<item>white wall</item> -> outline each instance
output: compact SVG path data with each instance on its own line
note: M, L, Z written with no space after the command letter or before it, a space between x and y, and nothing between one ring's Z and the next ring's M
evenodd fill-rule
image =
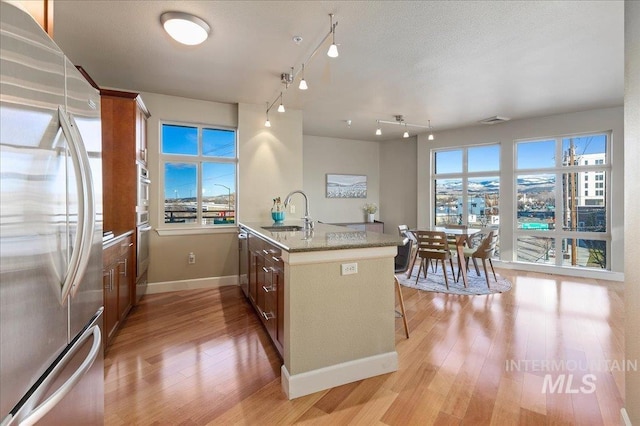
M624 229L627 242L624 253L625 268L625 359L637 362L640 356L640 272L635 265L640 257L640 247L637 243L640 239L640 198L639 194L640 170L638 163L640 156L640 2L625 1L625 167L625 182L629 183L625 186L625 218ZM640 372L627 371L625 375L625 406L632 425L640 425Z
M257 105L239 104L239 125L238 129L240 170L239 211L239 221L271 221L270 211L273 204L273 199L279 196L283 199L293 189L302 189L303 181L302 112L288 108L285 114L275 113L270 114L271 128L264 127L265 117L265 107ZM297 205L303 205L297 200Z
M380 150L380 187L381 215L385 220L385 233L396 233L398 225L405 224L412 228L417 227L417 164L416 160L417 150L417 140L415 136L410 138L382 142Z
M362 207L367 203L377 203L380 207L380 174L379 170L380 152L379 142L339 139L305 135L303 156L304 168L304 190L310 198L310 213L314 220L336 223L341 222L364 222L365 216ZM326 198L326 173L337 174L358 174L367 176L367 199L346 199ZM379 209L375 219L385 221L384 215ZM302 217L303 210L296 209L296 216ZM302 207L303 203L298 200L297 204Z
M150 245L150 263L148 274L149 283L169 282L211 277L234 276L237 272L236 234L234 229L225 233L193 235L160 235L156 232L151 232ZM156 230L164 224L164 179L163 172L160 168L160 137L161 121L166 120L198 124L218 125L228 127L238 127L237 105L196 100L151 93L142 93L141 96L151 115L147 123L147 140L149 155L148 167L151 179L150 210L150 224ZM196 255L196 264L192 265L188 264L188 255L191 251Z
M501 236L500 240L502 260L511 260L513 253L513 230L515 213L513 172L514 168L514 141L518 139L541 138L580 133L612 131L611 152L612 177L608 184L611 189L612 252L610 255L612 271L623 273L623 191L615 189L624 187L624 112L622 107L610 108L513 121L489 126L482 125L448 131L438 132L434 141L428 141L426 134L418 135L417 164L418 215L417 220L419 228L429 226L433 221L431 216L430 201L433 197L430 182L430 157L432 149L437 148L493 143L501 143L500 204Z
M239 105L196 100L143 92L142 97L151 114L147 127L147 138L149 153L149 169L151 178L150 221L154 229L163 228L163 172L160 168L160 122L164 120L238 128L238 153L239 157L238 184L238 219L247 221L256 220L270 220L270 210L273 198L279 195L283 196L292 189L302 187L302 112L289 109L287 113L273 117L271 129L264 128L265 111L263 106L243 104ZM161 288L174 290L194 285L186 280L209 279L213 278L223 283L231 283L237 274L238 258L236 228L230 227L225 229L209 230L196 229L190 232L152 233L150 241L150 254L149 279L150 286L160 283L174 283L169 286L163 284ZM190 251L196 255L196 265L190 265L187 261Z

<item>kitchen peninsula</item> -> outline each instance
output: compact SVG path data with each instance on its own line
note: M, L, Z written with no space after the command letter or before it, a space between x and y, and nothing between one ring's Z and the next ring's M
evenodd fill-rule
M304 230L302 222L288 222L281 224L251 222L240 224L240 228L248 234L248 287L247 296L260 316L283 360L281 380L284 392L291 399L329 388L397 370L398 362L395 347L395 327L394 258L401 241L399 237L372 232L359 231L339 226L318 223L313 230Z

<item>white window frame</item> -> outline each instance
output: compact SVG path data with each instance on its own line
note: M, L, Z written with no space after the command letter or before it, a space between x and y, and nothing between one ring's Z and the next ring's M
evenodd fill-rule
M502 147L500 142L492 142L491 143L468 145L453 147L440 148L431 150L431 172L430 181L431 191L433 195L431 200L432 206L431 211L432 221L431 225L435 226L437 217L436 210L437 205L436 200L436 192L435 183L437 180L458 179L462 179L462 224L468 224L468 179L487 177L490 176L496 176L501 180L502 178L500 168L502 152ZM499 148L498 159L498 169L476 172L468 172L468 149L496 146ZM436 166L435 162L436 154L440 152L448 152L450 151L462 151L462 171L451 173L436 173ZM501 200L502 185L501 184L498 193L498 199ZM500 210L498 216L500 217L502 210Z
M606 271L611 271L612 213L612 193L611 189L602 194L605 198L606 232L564 231L561 226L557 226L552 230L535 230L518 228L518 221L517 217L518 209L517 201L518 195L517 179L519 175L554 174L556 179L555 198L555 216L556 224L561 222L565 212L564 205L562 201L562 174L576 172L604 172L604 181L608 183L607 188L612 188L611 184L612 166L611 161L612 131L603 131L599 132L575 133L557 136L518 139L514 141L513 157L513 209L515 216L513 220L513 255L512 262L532 264L518 259L518 238L525 236L548 238L555 238L556 252L562 246L562 239L606 240ZM598 135L607 135L606 148L604 164L574 165L562 165L562 140L567 138L576 137L597 136ZM551 141L555 139L555 167L532 169L519 169L517 164L519 143ZM572 267L563 264L563 256L556 256L555 264L543 264L552 267ZM587 270L596 269L580 266L575 267Z
M159 120L159 127L159 170L160 180L158 188L159 197L158 220L158 232L162 235L177 235L206 232L227 232L231 229L237 229L238 217L239 179L238 172L239 165L238 152L238 129L233 127L211 124L165 120ZM235 221L231 224L203 224L202 215L202 163L220 163L235 164L235 195L234 203ZM175 163L192 164L196 166L196 223L165 223L165 167L167 163ZM197 128L198 141L197 145L198 151L197 155L181 154L163 154L163 125L171 125ZM203 129L230 131L234 131L235 157L202 156L202 141Z

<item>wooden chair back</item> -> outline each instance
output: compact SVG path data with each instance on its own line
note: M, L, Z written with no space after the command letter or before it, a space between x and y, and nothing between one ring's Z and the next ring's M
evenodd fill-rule
M450 254L448 244L447 235L441 231L416 231L415 235L417 239L417 244L418 256L424 259L439 259L444 260L449 259Z
M490 230L486 235L480 244L472 255L473 258L484 259L491 259L495 252L498 236L498 232L495 230Z
M456 244L456 236L451 234L447 234L447 237L450 251L451 250L455 250ZM444 228L451 229L456 229L467 230L469 226L465 225L451 224L447 224Z

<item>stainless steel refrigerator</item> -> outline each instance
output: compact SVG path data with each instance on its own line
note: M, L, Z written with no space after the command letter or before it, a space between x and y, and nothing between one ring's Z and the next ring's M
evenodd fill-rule
M89 85L56 45L30 16L16 6L2 1L0 5L0 335L0 422L2 426L15 424L82 425L104 424L104 393L102 333L102 194L100 100L98 92Z

